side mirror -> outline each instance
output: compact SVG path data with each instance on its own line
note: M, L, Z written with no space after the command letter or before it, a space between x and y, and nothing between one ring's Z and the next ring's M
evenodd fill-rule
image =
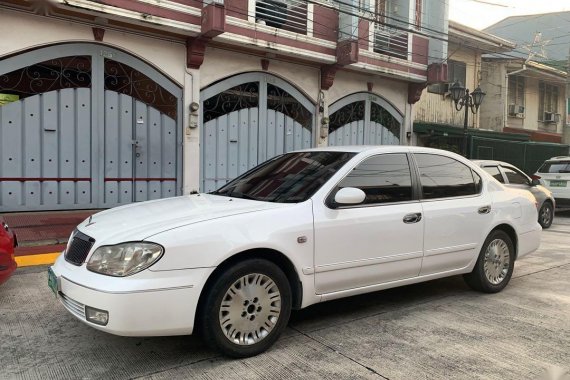
M335 195L334 200L337 204L342 205L350 205L359 204L363 202L366 198L366 194L360 189L351 187L347 187L339 190Z
M540 185L540 181L537 179L532 179L531 182L531 186L535 186Z

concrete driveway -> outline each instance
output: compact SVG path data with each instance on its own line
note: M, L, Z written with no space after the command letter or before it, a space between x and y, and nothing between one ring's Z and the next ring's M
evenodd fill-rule
M74 319L56 300L46 284L46 266L18 270L13 278L0 289L0 379L119 379L134 378L157 379L284 379L299 378L358 379L362 378L385 379L534 379L553 366L570 370L570 213L558 216L552 228L544 231L541 249L516 263L513 280L504 291L495 295L480 294L467 289L460 276L317 305L294 313L288 330L269 352L250 359L230 360L207 349L197 337L135 338L116 337L95 330Z

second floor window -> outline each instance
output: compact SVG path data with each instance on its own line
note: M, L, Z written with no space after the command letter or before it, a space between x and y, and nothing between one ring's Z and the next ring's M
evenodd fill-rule
M544 82L539 82L539 120L548 121L555 120L550 118L550 114L558 114L559 91L557 86L548 84Z
M307 2L302 0L256 0L256 22L265 25L303 34L307 34Z

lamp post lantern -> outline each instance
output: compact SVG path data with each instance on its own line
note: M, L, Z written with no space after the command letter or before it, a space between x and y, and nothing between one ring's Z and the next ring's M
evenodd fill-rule
M475 115L486 94L478 86L471 94L469 90L462 86L460 82L456 81L450 88L451 96L457 111L461 111L462 108L465 108L464 125L463 148L463 155L467 158L467 141L468 119L468 111L470 110Z

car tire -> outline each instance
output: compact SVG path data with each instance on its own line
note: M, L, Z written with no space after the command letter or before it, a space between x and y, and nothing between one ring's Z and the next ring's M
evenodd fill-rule
M543 229L546 229L550 227L553 221L554 217L554 209L552 203L545 201L539 211L539 216L538 221L540 225L541 225Z
M287 277L279 267L270 261L259 259L249 259L233 265L218 275L207 290L199 315L200 331L206 344L228 356L238 358L254 356L267 350L278 338L287 325L290 316L292 303L291 290Z
M494 230L488 236L483 245L474 268L472 272L464 275L464 280L472 289L487 293L496 293L504 289L510 280L514 269L515 251L513 242L507 233L501 230Z

